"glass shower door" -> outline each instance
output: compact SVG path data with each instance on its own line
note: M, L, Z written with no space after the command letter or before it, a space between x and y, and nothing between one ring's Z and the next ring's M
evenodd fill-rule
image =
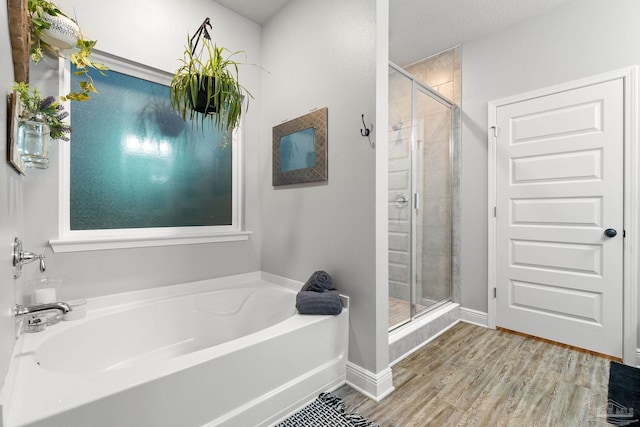
M412 219L411 196L413 192L412 185L411 124L412 98L412 81L402 73L390 68L389 81L389 179L388 205L389 219L389 327L394 328L410 321L413 316L412 307Z
M415 107L414 187L419 199L414 213L415 217L415 281L413 298L416 315L441 302L449 299L451 295L451 251L452 247L451 228L451 155L450 151L451 121L451 106L443 103L425 88L417 86L415 94Z
M452 242L451 203L451 141L452 107L451 103L398 67L391 65L389 70L389 144L388 159L389 265L389 330L394 329L409 322L419 315L451 299L451 264Z

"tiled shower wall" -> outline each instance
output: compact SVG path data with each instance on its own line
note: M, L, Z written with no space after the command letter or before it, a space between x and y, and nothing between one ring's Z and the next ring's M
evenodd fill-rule
M460 302L460 167L461 161L460 136L461 67L461 50L459 46L405 67L406 71L456 104L452 117L453 123L451 127L433 125L439 123L448 123L440 117L443 113L441 108L427 106L427 111L419 112L419 117L426 117L426 128L423 183L424 205L423 214L427 217L418 223L422 225L422 229L418 229L418 235L422 237L422 257L420 271L423 287L421 294L424 300L437 301L447 297L449 272L451 272L452 296L454 301ZM448 156L444 155L449 139L449 131L453 132L450 165ZM442 191L448 184L452 187L450 192ZM452 233L447 233L450 228Z
M461 47L459 46L434 56L425 59L403 68L419 80L452 101L459 106L461 98Z

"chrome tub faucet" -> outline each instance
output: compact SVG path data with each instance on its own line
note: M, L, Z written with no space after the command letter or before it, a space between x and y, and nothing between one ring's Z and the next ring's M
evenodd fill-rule
M53 303L35 304L37 305L25 306L17 303L14 308L14 315L16 319L20 319L20 330L27 333L40 332L44 331L48 323L47 320L47 313L58 312L62 315L64 315L72 311L72 310L68 304L63 302L51 302ZM25 319L25 323L22 323L23 316Z
M14 314L16 317L20 317L28 315L35 315L48 313L57 311L64 315L70 312L71 310L70 306L66 303L62 302L54 302L52 303L38 304L30 306L25 306L20 304L16 304L14 308Z

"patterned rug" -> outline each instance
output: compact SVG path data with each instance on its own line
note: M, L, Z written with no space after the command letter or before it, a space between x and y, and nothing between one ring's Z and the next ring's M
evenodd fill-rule
M321 393L314 401L282 422L274 427L378 427L376 424L372 423L356 413L346 413L346 404L339 398L330 393Z

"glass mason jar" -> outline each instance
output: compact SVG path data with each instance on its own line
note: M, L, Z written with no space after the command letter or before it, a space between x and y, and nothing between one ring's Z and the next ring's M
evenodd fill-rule
M34 168L47 169L49 164L49 155L48 151L49 145L49 134L50 130L44 113L35 113L21 119L18 125L18 151L27 167Z

